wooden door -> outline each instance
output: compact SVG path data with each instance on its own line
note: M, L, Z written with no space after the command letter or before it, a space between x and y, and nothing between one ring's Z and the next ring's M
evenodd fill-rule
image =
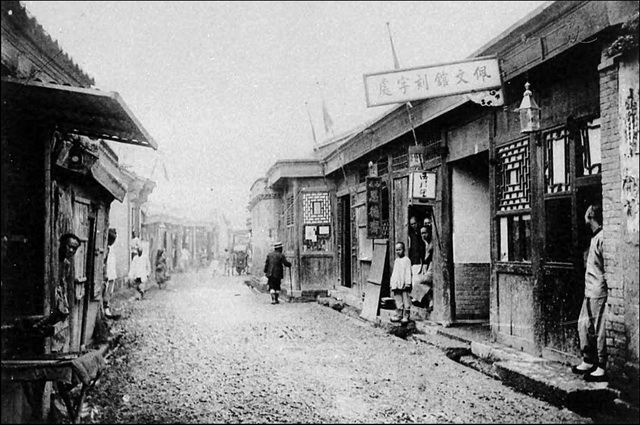
M407 245L408 235L408 210L409 180L408 176L398 177L393 179L393 213L394 221L393 238L392 243L403 242ZM392 264L395 259L395 250L390 248L389 262Z
M542 133L543 140L537 149L543 149L544 167L544 181L542 197L544 229L544 240L542 264L543 277L542 300L542 316L544 331L543 347L548 357L559 356L562 361L568 356L580 356L577 322L584 294L584 265L592 231L584 224L584 214L591 203L600 203L602 198L600 171L600 164L587 154L599 149L599 124L585 120Z
M70 327L70 351L79 351L84 343L89 340L86 336L89 304L90 299L93 294L93 283L95 279L95 267L97 219L95 208L88 199L76 197L73 204L74 212L73 232L80 238L82 242L74 257L74 263L75 283L73 288L69 288L70 292L69 301L71 308L69 323Z

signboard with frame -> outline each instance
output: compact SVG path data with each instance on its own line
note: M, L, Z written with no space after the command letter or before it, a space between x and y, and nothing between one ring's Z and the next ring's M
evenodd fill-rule
M410 190L410 199L415 200L423 201L430 200L435 200L436 196L436 172L416 171L409 174L410 182L409 180Z
M367 235L367 239L378 239L384 237L384 231L382 223L382 201L381 197L382 179L379 177L366 177L366 189Z
M494 57L482 57L473 59L434 65L367 74L363 74L367 106L371 107L389 104L403 103L415 100L469 93L474 93L498 88L502 86L501 76L498 59Z

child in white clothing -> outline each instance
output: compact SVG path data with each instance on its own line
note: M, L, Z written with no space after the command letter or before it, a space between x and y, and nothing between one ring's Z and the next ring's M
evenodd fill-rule
M397 257L394 262L393 270L390 280L390 286L396 305L396 311L390 320L394 322L408 323L410 314L411 299L410 295L412 286L412 277L411 262L409 258L405 256L405 246L403 242L398 242L395 246L395 250Z

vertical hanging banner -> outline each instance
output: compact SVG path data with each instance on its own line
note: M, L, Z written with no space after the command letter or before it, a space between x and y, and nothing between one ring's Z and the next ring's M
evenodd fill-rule
M381 193L382 181L380 177L366 177L366 200L367 222L367 239L378 239L384 237L381 215Z
M370 107L398 103L403 103L415 100L459 94L477 92L500 88L502 84L498 60L496 57L482 57L468 60L429 66L394 70L392 71L364 74L364 81L367 106Z

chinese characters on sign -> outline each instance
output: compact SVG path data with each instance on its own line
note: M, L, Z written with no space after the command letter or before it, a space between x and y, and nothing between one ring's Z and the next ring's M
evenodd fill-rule
M436 197L436 172L421 172L412 172L410 175L411 198L420 200L435 199Z
M397 103L402 103L414 100L487 90L501 87L501 77L497 58L477 58L472 60L431 66L368 74L364 75L365 92L368 107Z
M367 238L372 239L384 238L384 230L382 225L381 204L381 190L382 182L380 177L366 177L366 200L367 222Z

